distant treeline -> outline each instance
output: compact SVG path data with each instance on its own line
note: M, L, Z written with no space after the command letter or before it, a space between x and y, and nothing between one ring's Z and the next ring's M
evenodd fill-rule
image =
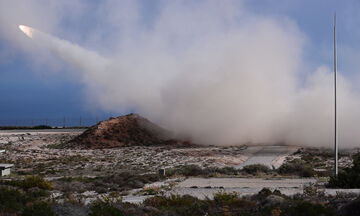
M37 125L35 126L0 126L0 130L32 130L50 129L62 129L65 127L54 127L46 125ZM80 129L87 128L87 126L72 126L70 127L66 127L64 128L71 129Z
M96 124L104 120L109 119L109 116L104 116L100 117L69 117L47 118L28 118L0 119L0 128L4 130L5 129L40 129L59 128L75 128L79 127L81 128L91 126Z

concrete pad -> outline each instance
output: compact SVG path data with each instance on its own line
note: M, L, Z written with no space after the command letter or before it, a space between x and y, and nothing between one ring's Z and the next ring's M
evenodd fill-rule
M292 146L258 146L259 149L250 156L249 156L247 160L240 164L234 167L241 170L244 166L256 164L262 164L270 168L274 168L276 169L280 167L285 160L287 156L293 154L300 147Z
M272 188L303 188L304 185L312 183L316 183L316 179L312 178L292 179L272 179L250 178L189 178L182 182L177 185L177 187L182 188L189 188L194 186L201 187L212 187L235 188L261 188L265 187Z

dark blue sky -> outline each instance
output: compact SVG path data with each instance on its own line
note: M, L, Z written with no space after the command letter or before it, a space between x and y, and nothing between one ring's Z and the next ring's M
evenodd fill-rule
M9 17L2 15L0 24L0 28L4 28L0 31L0 119L29 118L47 118L68 116L72 117L85 116L89 117L117 115L125 112L110 112L92 105L86 98L86 88L72 76L68 76L65 74L74 73L78 70L51 56L55 64L65 64L54 70L43 62L33 63L31 55L35 53L28 52L15 43L10 34L6 33L4 29L9 26L17 23L16 14ZM353 68L358 67L360 42L360 14L360 2L355 0L344 1L326 0L311 1L297 0L248 0L243 2L248 9L260 15L267 16L284 16L296 23L307 39L304 52L304 60L311 71L321 63L331 67L332 63L331 53L332 47L332 30L333 14L336 9L338 16L339 40L339 68L345 75L357 77ZM101 5L92 1L81 1L77 6L81 9L82 13L58 11L60 15L52 17L49 23L53 22L60 23L66 30L56 30L57 36L72 40L81 45L91 44L95 48L106 54L112 52L112 44L105 40L103 44L86 43L91 40L86 33L94 28L99 28L104 32L99 37L106 39L108 33L111 29L111 25L101 21L93 11L97 10ZM151 26L151 20L155 17L161 5L161 1L140 1L141 10L144 26ZM38 14L34 19L41 25L46 26L46 15ZM14 5L7 5L6 1L1 1L0 7L6 10L11 10ZM50 9L54 10L58 7L55 2ZM42 9L28 8L36 13ZM44 3L42 0L32 2Z

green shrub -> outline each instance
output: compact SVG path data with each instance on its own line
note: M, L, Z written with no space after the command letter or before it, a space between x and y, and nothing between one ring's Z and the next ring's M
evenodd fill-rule
M89 216L125 216L125 214L119 209L115 206L115 204L108 199L104 200L98 200L91 204L90 209L91 212L90 212Z
M18 188L14 188L11 186L0 186L0 216L3 213L7 213L14 214L18 215L18 213L23 211L28 215L52 215L50 214L41 214L42 210L41 209L45 210L45 204L49 207L49 204L43 203L37 201L44 199L42 198L48 197L49 193L43 190L36 187L28 189L29 190L23 191ZM33 211L39 212L36 214L31 214L28 212L35 212ZM15 183L18 184L18 182ZM44 211L47 212L49 211Z
M34 188L35 187L45 190L51 190L52 188L52 186L50 182L46 180L42 177L38 176L28 176L22 181L20 181L18 186L19 186L24 189Z
M324 215L328 216L335 215L335 210L329 207L326 207L320 204L314 204L310 202L306 201L301 201L292 206L287 209L286 210L284 215L299 216L315 216Z
M235 192L229 193L224 192L214 193L214 198L213 198L216 203L228 204L237 202L239 199L239 194Z
M231 175L236 175L240 172L239 171L233 167L221 167L223 168L217 167L211 167L201 168L200 166L192 164L193 165L186 165L175 168L171 168L166 170L166 176L180 175L188 177L192 176L196 176L211 177L218 175L216 174Z
M45 190L51 190L52 188L51 183L43 178L44 177L36 176L27 176L25 179L21 180L4 181L0 181L0 184L5 185L9 185L21 188L22 189L27 190L31 188L37 188Z
M15 213L23 208L26 202L26 198L23 193L16 189L12 189L7 187L0 187L0 216L2 212L13 213Z
M285 175L297 175L303 177L311 177L315 175L315 173L314 168L307 164L303 161L299 159L296 159L289 162L283 164L279 167L278 172L280 174Z
M28 205L27 205L22 214L22 216L53 216L54 214L49 203L45 202L39 202Z
M99 178L93 181L94 185L98 187L109 188L108 186L112 184L115 184L121 191L131 189L137 188L141 188L146 184L154 182L160 180L160 176L156 174L138 174L134 172L130 172L126 172L116 173L112 175Z
M186 216L191 215L198 216L206 215L206 213L211 206L210 203L188 195L181 196L179 195L171 195L170 197L162 196L156 196L148 198L144 201L144 205L154 207L161 211L165 213L174 212L171 214L156 214L159 215L182 215Z
M215 176L216 174L231 175L235 175L239 174L239 170L233 167L221 167L223 168L215 167L208 167L203 169L206 176Z
M268 173L270 172L270 170L266 165L260 164L254 164L250 165L244 166L242 170L247 173L249 174L253 174Z
M352 201L347 204L343 205L341 209L340 208L341 215L346 216L360 215L360 197L356 198L358 199Z
M233 210L233 212L237 212L239 213L241 212L244 213L239 215L247 215L250 211L251 213L252 209L256 207L257 203L251 201L244 198L241 198L238 193L234 192L230 193L222 192L221 192L214 194L214 196L213 201L209 202L210 207L211 206L217 206L217 209L221 209L221 211L223 215L227 215L231 213Z
M196 165L188 165L184 166L179 170L182 175L187 176L199 176L203 174L204 173L202 168Z
M189 206L196 202L199 202L200 200L194 197L187 195L182 196L178 195L170 194L172 195L168 197L164 196L156 196L148 198L144 201L144 204L155 207L160 208L174 207Z
M266 197L273 194L273 192L268 188L265 187L263 188L259 191L257 195L261 197Z
M356 153L353 157L353 166L351 167L346 168L342 170L341 169L337 176L331 176L330 180L327 186L329 187L344 188L359 188L360 186L360 153Z

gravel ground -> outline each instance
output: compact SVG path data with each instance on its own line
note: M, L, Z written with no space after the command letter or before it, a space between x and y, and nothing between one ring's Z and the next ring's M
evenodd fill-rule
M132 170L144 173L157 173L160 168L194 164L204 167L217 167L232 166L238 168L251 164L262 163L268 166L277 168L286 160L290 158L301 158L302 153L295 155L289 156L299 148L295 146L212 146L181 148L174 148L167 146L144 147L140 146L127 147L114 149L80 150L67 149L61 148L59 144L64 143L80 134L83 130L58 130L0 131L0 149L6 149L5 153L0 154L0 163L15 163L10 179L22 178L26 175L43 175L46 179L55 181L64 176L68 177L105 176L120 170ZM174 193L182 195L187 194L201 198L212 197L213 193L221 191L231 192L236 191L242 195L255 194L265 187L278 190L287 195L292 195L296 193L302 193L305 185L316 183L316 179L272 179L250 178L190 178L178 183L174 183L169 190L163 191L167 194ZM124 201L139 203L147 197L134 191L123 197ZM360 190L343 190L325 189L326 194L335 194L341 192L347 192L360 193ZM84 192L83 196L88 200L93 200L100 194ZM162 187L162 183L150 186L156 188ZM331 160L324 162L326 166L331 166ZM343 164L351 162L347 157ZM54 190L54 194L62 193ZM310 155L310 159L315 158Z

